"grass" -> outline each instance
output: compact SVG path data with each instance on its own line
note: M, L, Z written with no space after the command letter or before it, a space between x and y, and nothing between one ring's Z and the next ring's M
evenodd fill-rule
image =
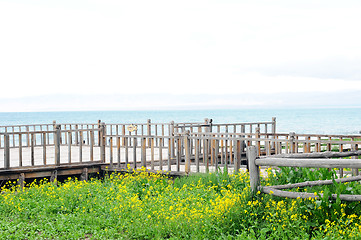
M360 204L332 201L327 198L317 200L283 199L259 193L251 194L249 187L249 173L231 174L226 173L196 175L173 180L158 174L149 174L143 171L134 173L113 174L103 179L94 178L87 182L70 179L57 185L44 181L31 183L22 191L13 182L4 187L0 196L0 239L182 239L291 239L331 239L336 238L359 239L361 235ZM284 168L275 174L269 173L269 178L262 178L262 185L270 185L309 180L331 179L335 176L333 171L321 170L310 171L293 168ZM309 188L306 191L322 191L326 193L340 192L360 194L361 190L358 182L334 186ZM296 191L304 191L306 189L292 189Z

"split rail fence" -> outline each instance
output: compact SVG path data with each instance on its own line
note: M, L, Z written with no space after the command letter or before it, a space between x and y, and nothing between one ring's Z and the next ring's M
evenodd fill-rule
M354 176L343 178L341 174L339 179L329 180L311 181L300 183L271 186L260 186L260 166L275 167L292 167L315 168L327 168L331 169L336 168L350 168L356 170L361 168L361 160L357 157L361 155L361 151L355 151L344 153L327 152L312 154L287 154L273 156L259 157L257 152L258 150L256 146L249 146L247 150L250 178L250 184L252 192L259 191L268 194L272 194L279 197L296 198L317 198L323 195L322 193L317 194L303 192L281 191L284 189L290 189L302 187L326 185L334 184L334 181L340 183L356 181L361 181L361 175L358 175L358 171L353 171ZM346 201L361 201L361 195L357 195L341 194L337 197L337 193L330 196L334 199L341 198L339 199ZM354 159L342 158L342 157L352 156Z

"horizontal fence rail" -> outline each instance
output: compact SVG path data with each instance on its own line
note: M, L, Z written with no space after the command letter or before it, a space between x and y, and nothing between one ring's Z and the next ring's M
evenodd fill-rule
M264 166L271 167L269 166L278 167L294 167L317 168L348 168L357 169L361 168L361 159L336 159L314 158L309 155L305 155L302 159L302 154L288 155L287 157L279 158L272 156L263 157L259 158L257 152L258 150L256 146L251 146L247 148L248 162L250 177L251 190L254 192L259 190L265 193L281 197L294 198L318 198L324 194L320 193L315 195L314 193L281 191L284 189L289 189L308 186L316 186L329 184L333 184L333 181L340 182L361 181L361 176L358 175L358 171L353 171L357 176L345 178L341 178L334 180L313 181L301 183L283 185L269 186L260 186L260 171L259 167ZM361 201L361 195L335 194L331 194L332 198L335 199L339 198L346 201ZM348 155L357 157L361 155L361 151L354 151ZM332 157L343 157L344 153L333 153ZM323 157L321 154L315 154L319 157ZM324 157L330 153L323 153ZM307 156L310 158L305 158Z

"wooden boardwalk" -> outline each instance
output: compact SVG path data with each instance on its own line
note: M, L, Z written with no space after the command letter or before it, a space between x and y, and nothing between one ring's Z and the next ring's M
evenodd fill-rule
M357 151L361 143L361 135L329 135L282 133L276 133L276 118L266 122L216 124L206 118L204 122L188 123L152 123L149 119L146 123L136 124L106 124L99 121L97 123L55 124L30 125L0 126L0 171L0 180L33 178L38 177L55 177L61 175L79 174L86 177L88 173L103 171L107 168L120 170L129 167L133 169L143 167L150 171L167 171L179 175L200 172L209 172L216 171L225 167L231 171L239 171L246 166L246 146L256 146L258 155L269 156L275 154L300 153L307 153L327 151Z

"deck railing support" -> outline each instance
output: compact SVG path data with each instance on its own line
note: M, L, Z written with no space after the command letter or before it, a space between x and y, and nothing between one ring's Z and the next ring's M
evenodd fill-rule
M175 158L175 140L174 138L170 138L170 151L171 163ZM174 120L173 122L172 120L169 127L170 133L169 137L170 136L175 136Z
M106 127L104 122L102 122L101 121L99 130L100 136L99 140L100 146L100 158L102 163L106 162L105 161L105 147L106 143L105 134L105 127Z
M147 119L147 136L150 137L151 135L151 119ZM152 146L151 145L151 138L148 138L148 147Z
M4 167L5 169L9 169L10 167L10 147L9 134L4 134Z
M100 147L102 143L101 140L101 133L100 129L101 125L101 120L98 120L97 124L98 130L99 128L98 133L98 146ZM126 133L122 134L125 135L125 134Z
M275 139L276 138L275 133L276 135L276 117L272 117L272 135L273 137L271 138ZM275 148L275 142L272 142L272 146L271 146L274 150Z
M191 162L190 157L191 154L190 149L190 138L189 140L190 131L188 130L186 130L183 136L184 140L185 154L185 170L186 174L189 174L190 172L190 166Z
M58 167L60 164L60 142L61 132L60 125L57 124L53 127L55 128L54 135L55 152L55 163Z
M141 165L142 167L146 167L146 138L143 137L141 140Z
M296 152L295 149L295 132L290 132L289 135L289 139L290 151L291 153L295 153Z

